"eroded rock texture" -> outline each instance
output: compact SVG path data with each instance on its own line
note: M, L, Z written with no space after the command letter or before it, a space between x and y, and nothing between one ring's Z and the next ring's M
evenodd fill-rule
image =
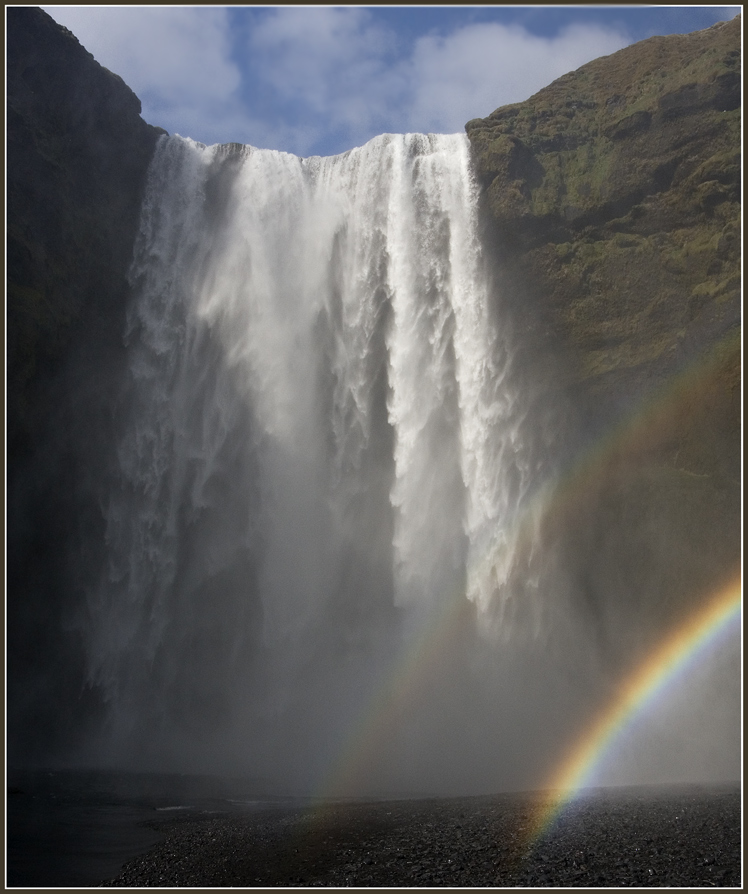
M27 760L74 735L92 695L86 688L76 611L90 586L96 557L85 552L94 544L103 545L101 477L112 459L116 401L124 356L123 338L129 266L146 172L160 132L140 119L140 101L118 76L101 67L70 33L37 7L12 7L7 9L7 232L8 638L10 747L14 758Z

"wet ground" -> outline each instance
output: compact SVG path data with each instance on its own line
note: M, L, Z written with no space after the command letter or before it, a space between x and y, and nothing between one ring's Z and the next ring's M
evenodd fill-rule
M689 787L605 789L593 793L569 806L543 838L528 849L527 834L540 803L538 794L506 794L487 797L336 803L312 810L301 807L255 805L255 812L227 814L182 812L147 823L166 837L146 855L130 861L108 886L206 887L227 886L476 887L567 887L571 886L738 887L741 883L741 795L738 787Z

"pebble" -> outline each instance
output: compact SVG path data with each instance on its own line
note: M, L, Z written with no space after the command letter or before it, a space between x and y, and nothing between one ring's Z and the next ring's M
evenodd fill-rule
M545 837L528 850L521 832L531 822L539 796L533 793L401 801L337 802L312 810L277 808L241 815L195 815L156 820L149 825L167 836L151 852L125 865L120 875L102 886L147 887L311 887L527 887L546 886L725 887L741 885L741 799L739 787L644 787L601 790L569 806Z

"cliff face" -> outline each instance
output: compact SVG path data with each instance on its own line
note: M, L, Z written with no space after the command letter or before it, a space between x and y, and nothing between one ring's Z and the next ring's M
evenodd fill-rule
M466 125L483 194L483 212L487 243L494 256L498 299L511 305L517 325L543 356L538 366L549 390L570 395L589 432L583 463L571 476L573 494L546 519L546 534L568 560L565 565L578 598L595 604L602 636L612 650L633 648L616 631L625 629L625 618L647 613L657 603L663 623L682 613L684 604L699 599L740 561L740 210L741 158L740 21L739 17L698 33L651 38L567 74L524 102L507 106Z
M8 362L11 450L27 448L28 429L36 424L28 392L40 378L54 371L83 320L93 315L99 324L107 326L106 317L120 320L127 288L126 279L146 170L160 132L140 119L140 101L118 76L99 66L71 34L39 9L28 7L8 8L7 106L8 126Z
M544 319L571 359L569 378L602 399L618 398L624 390L636 398L656 380L671 375L687 358L740 324L740 17L699 33L651 38L569 73L523 103L507 106L466 125L480 178L485 188L485 204L494 239L506 247L503 258L525 290L542 293Z
M140 102L120 78L98 65L71 34L36 7L9 7L7 12L7 309L8 633L10 749L30 761L38 749L65 742L93 704L86 690L76 613L97 565L90 545L103 542L100 481L113 453L116 403L122 368L127 276L147 168L160 132L140 119Z

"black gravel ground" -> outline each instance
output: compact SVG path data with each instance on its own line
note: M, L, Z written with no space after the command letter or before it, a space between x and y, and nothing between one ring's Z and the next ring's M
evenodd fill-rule
M542 798L529 794L505 794L488 797L337 803L312 811L272 808L251 814L187 816L148 824L166 834L165 840L148 854L125 865L120 875L105 886L217 887L222 886L252 887L319 886L344 887L624 887L739 887L741 883L741 794L737 787L648 788L604 789L570 806L545 838L528 851L525 834Z

